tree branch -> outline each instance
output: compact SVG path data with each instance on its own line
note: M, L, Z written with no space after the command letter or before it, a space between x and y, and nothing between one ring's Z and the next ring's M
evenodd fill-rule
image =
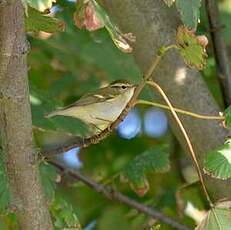
M117 127L119 123L123 120L130 110L136 103L136 101L138 97L145 85L147 80L151 77L154 71L159 63L161 59L167 51L175 47L176 46L169 45L171 46L162 47L151 63L150 66L142 79L137 87L136 87L133 95L129 102L121 113L119 117L106 129L101 132L100 133L88 138L81 138L77 137L71 140L71 143L67 143L64 145L53 148L49 150L42 151L42 155L48 157L52 157L67 151L75 147L86 147L92 144L95 144L106 138L111 132L113 130Z
M181 24L179 15L174 7L168 9L163 0L126 0L126 5L123 0L100 0L104 7L115 22L124 33L130 32L136 37L136 41L133 45L133 55L135 60L141 71L146 72L153 57L153 53L157 52L163 45L175 43L177 27ZM214 99L208 89L199 72L188 68L185 64L177 51L172 50L164 58L155 71L155 81L159 84L176 108L180 108L200 114L218 114L220 110ZM193 145L200 165L202 167L206 153L223 143L228 134L227 130L221 126L219 121L210 121L194 119L188 116L179 115ZM230 184L231 180L224 181L204 175L207 186L214 199L226 197L231 197L231 188ZM188 152L187 144L174 120L168 111L168 115L171 127L179 142L185 151ZM164 101L160 98L161 104Z
M65 168L62 164L58 162L53 160L54 161L49 161L49 162L61 171L67 174L73 178L81 181L89 187L96 191L97 192L102 194L109 199L121 202L137 210L142 213L147 214L147 215L156 219L170 226L175 229L184 230L190 230L190 228L184 225L179 223L175 220L165 215L159 211L151 207L142 204L130 198L108 186L102 186L104 185L98 183L86 176L85 176L78 171L76 170L70 170Z
M222 36L221 25L219 19L219 12L218 8L217 1L213 0L205 0L205 4L208 17L209 24L211 37L213 46L214 54L216 62L218 75L218 79L220 83L222 90L224 101L226 106L231 104L231 75L228 57L224 41Z
M51 219L43 195L37 163L37 153L34 147L33 142L31 114L29 100L26 54L28 50L24 29L24 11L20 0L10 0L0 5L0 123L3 146L3 151L5 164L8 177L11 196L11 204L10 208L15 212L21 229L28 230L37 230L42 229L47 230L52 229Z

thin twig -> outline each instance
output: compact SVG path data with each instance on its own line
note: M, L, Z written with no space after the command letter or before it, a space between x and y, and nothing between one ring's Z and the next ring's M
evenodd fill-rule
M223 120L226 118L223 116L217 116L205 115L199 114L192 112L177 108L174 107L174 109L176 112L181 114L190 116L195 118L209 120ZM169 106L165 105L164 105L160 103L153 102L140 99L136 101L136 104L151 105L160 108L168 110L171 110Z
M214 54L216 62L218 75L218 79L220 83L222 90L223 95L224 97L224 101L226 106L231 104L231 75L228 56L224 41L222 36L221 25L219 21L219 12L218 8L217 1L213 0L205 0L205 4L209 23L211 36L213 44Z
M133 95L131 99L118 118L106 129L101 132L100 133L88 138L81 138L77 137L71 144L66 144L60 147L57 147L53 149L43 151L43 155L47 157L52 157L56 155L60 154L69 150L76 147L86 147L92 144L95 144L106 138L118 125L126 116L130 110L135 104L136 101L140 93L144 87L146 83L147 80L150 79L156 67L159 63L161 59L167 51L173 48L176 48L176 45L169 45L171 46L162 47L149 68L145 74L142 80L136 88Z
M152 81L148 81L147 84L148 84L158 91L161 95L171 110L171 112L179 127L185 139L187 144L190 151L190 154L194 163L196 169L198 174L199 179L201 183L203 191L210 206L213 207L213 204L210 198L209 194L205 185L205 182L198 162L196 156L195 152L187 133L183 125L173 107L171 104L171 103L166 95L162 89L156 82Z
M81 181L88 186L97 192L102 194L108 198L112 200L115 200L127 205L135 209L140 212L152 217L170 226L175 229L184 230L190 230L190 228L184 225L179 223L175 220L165 215L158 210L154 209L153 207L147 206L136 201L136 200L132 199L125 195L108 186L105 186L96 182L90 178L80 173L79 171L66 169L62 164L56 161L50 161L50 163L63 172L64 172L73 178Z

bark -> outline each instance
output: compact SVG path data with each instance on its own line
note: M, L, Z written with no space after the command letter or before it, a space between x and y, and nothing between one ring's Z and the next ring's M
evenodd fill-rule
M132 32L136 37L136 41L133 45L134 49L133 55L142 72L146 71L160 47L175 43L176 28L181 23L175 8L169 8L165 5L163 0L126 0L116 0L112 1L108 0L101 0L103 5L124 33ZM199 72L186 67L177 51L170 51L162 61L154 75L154 79L161 86L168 96L173 105L176 107L202 114L206 114L217 115L220 109L209 91ZM203 165L203 160L207 152L213 149L218 145L223 143L227 135L227 131L216 121L209 121L194 119L190 117L180 116L184 126L188 133L194 147L201 166ZM231 185L230 181L223 181L205 176L210 191L213 194L214 198L231 197ZM169 113L170 123L172 129L185 151L189 152L185 141L181 134L179 129Z
M205 0L205 5L207 12L210 29L211 38L213 43L212 45L213 45L214 54L216 62L218 77L218 79L220 83L224 97L224 101L226 106L231 105L231 75L228 57L227 51L225 45L225 43L222 36L221 24L219 19L219 15L218 2L214 0Z
M32 128L31 113L29 99L26 54L28 47L26 40L24 29L24 14L22 5L20 0L14 0L10 1L2 1L0 5L0 103L0 124L2 137L4 157L9 181L11 196L11 207L16 213L21 230L34 230L38 229L45 230L52 229L50 217L44 198L39 175L37 160L37 153L33 145Z

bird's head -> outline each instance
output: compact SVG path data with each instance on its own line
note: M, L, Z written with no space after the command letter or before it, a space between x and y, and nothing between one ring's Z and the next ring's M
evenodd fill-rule
M115 81L114 81L111 83L109 85L110 88L118 91L121 93L125 92L130 89L133 88L134 88L137 86L133 84L126 80L117 80Z

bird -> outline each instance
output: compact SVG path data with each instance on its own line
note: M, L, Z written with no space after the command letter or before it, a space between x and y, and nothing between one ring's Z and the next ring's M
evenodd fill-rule
M132 84L126 80L115 80L107 86L85 94L78 100L72 104L68 106L58 110L50 113L45 117L50 118L56 116L67 116L77 118L79 119L88 125L95 128L93 132L98 133L110 126L119 116L128 103L131 99L135 91L136 85Z

